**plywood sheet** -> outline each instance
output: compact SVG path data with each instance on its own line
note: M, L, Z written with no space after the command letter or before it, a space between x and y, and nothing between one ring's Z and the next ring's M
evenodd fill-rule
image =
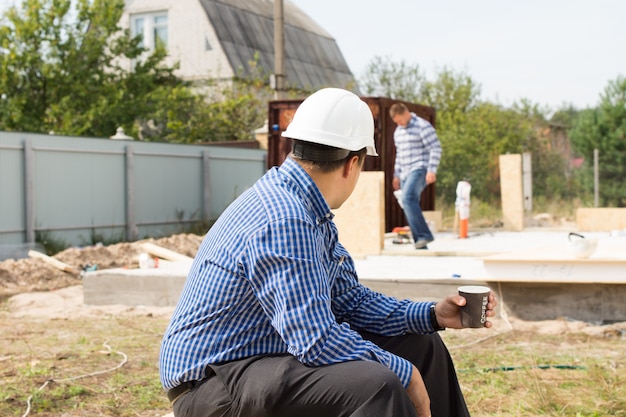
M334 219L338 229L340 241L353 257L358 257L380 254L384 245L385 216L384 193L384 171L366 171L361 173L359 180L353 193L340 209L334 210L335 215Z

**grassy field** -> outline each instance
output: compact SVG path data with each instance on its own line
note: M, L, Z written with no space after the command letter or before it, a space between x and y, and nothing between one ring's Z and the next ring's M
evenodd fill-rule
M447 342L455 360L460 381L473 416L626 416L626 343L622 334L603 333L599 336L593 336L580 332L571 332L543 334L532 331L511 330L481 343L468 346L459 337L460 331L448 331Z
M6 417L31 415L72 417L85 416L156 417L168 413L170 408L158 381L157 358L161 335L167 323L167 317L148 314L139 316L103 315L97 318L48 319L44 318L16 318L10 316L5 303L0 315L2 342L0 350L0 415ZM535 331L511 329L499 324L495 330L449 330L442 333L456 362L460 381L473 416L626 416L626 343L622 330L599 332L594 335L573 331L543 333Z

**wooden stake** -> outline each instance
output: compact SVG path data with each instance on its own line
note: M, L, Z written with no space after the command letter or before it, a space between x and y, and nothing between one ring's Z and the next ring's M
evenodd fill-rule
M78 270L72 266L46 255L40 252L32 250L30 249L28 253L29 257L42 259L45 262L65 272L77 274Z
M189 262L193 261L193 258L187 256L165 248L159 246L148 242L145 242L142 246L145 251L151 255L167 260L172 261Z

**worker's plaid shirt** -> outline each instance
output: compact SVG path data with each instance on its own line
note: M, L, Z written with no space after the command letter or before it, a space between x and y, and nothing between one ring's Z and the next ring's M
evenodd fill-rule
M429 172L436 173L440 160L442 152L441 145L435 130L429 122L412 113L412 117L406 127L398 126L394 132L394 139L396 150L394 176L403 180L407 178L410 172L419 169L425 169Z
M289 158L279 167L272 169L228 207L209 231L202 244L192 266L179 301L163 340L160 357L160 373L164 389L170 389L184 382L202 379L205 366L260 355L291 354L304 364L313 367L348 361L377 361L396 373L404 385L408 386L412 372L411 363L362 338L354 329L365 330L388 336L410 333L430 333L434 331L430 319L430 302L415 302L397 299L372 291L358 282L354 262L340 243L330 208L314 182L300 165Z

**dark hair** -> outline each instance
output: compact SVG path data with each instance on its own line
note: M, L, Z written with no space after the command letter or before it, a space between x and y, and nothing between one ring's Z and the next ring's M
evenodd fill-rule
M296 160L309 162L313 166L318 168L323 172L331 172L342 166L354 156L358 156L360 164L363 162L367 152L366 148L356 151L351 151L344 149L323 145L311 142L293 139L292 150L290 157Z

